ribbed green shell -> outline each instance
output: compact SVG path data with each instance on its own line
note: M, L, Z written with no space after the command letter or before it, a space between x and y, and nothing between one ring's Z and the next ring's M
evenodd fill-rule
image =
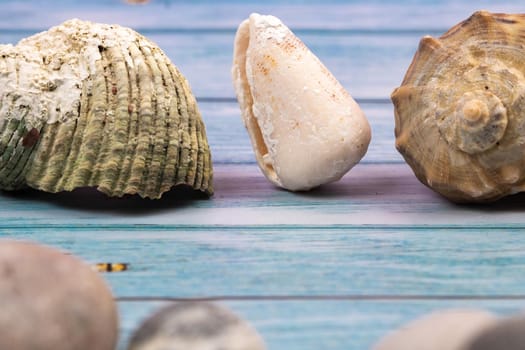
M0 188L10 190L28 186L48 192L70 191L80 187L94 187L111 196L121 196L125 194L138 194L143 197L158 198L174 186L184 184L211 195L213 193L211 156L204 125L194 97L185 78L158 47L137 34L140 39L135 41L127 48L117 45L99 48L101 59L96 61L95 69L83 83L78 118L72 118L64 122L49 123L37 130L27 126L23 117L15 118L12 112L0 116ZM143 41L149 45L139 45Z

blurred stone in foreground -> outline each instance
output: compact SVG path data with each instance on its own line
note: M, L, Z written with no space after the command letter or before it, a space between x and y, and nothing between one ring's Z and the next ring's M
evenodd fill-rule
M112 295L102 277L89 266L73 256L65 254L52 248L27 242L0 240L0 349L19 350L114 350L116 345L118 336L118 318L116 306Z
M481 332L475 339L466 346L465 350L497 350L501 349L506 350L521 350L525 349L525 315L521 315L503 319L494 325Z
M249 324L227 309L207 302L184 302L170 305L162 309L144 321L142 325L136 330L131 339L128 350L215 350L264 350L265 346L260 336Z
M485 311L477 310L445 310L430 314L404 325L392 333L385 336L372 350L458 350L463 349L464 345L483 331L497 322L497 317Z

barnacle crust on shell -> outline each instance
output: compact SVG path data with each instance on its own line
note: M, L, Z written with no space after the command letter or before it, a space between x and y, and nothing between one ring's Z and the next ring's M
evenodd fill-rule
M158 198L175 185L184 184L209 194L213 194L211 158L204 126L194 97L186 80L157 45L130 29L119 26L94 23L75 19L23 40L16 45L0 45L0 188L10 190L28 186L50 192L69 191L81 187L94 187L111 196L138 194L143 197Z
M479 10L466 20L456 25L439 38L424 37L400 87L394 90L392 98L395 108L395 122L396 146L420 181L450 199L459 202L490 201L525 190L525 64L523 58L525 54L525 14L494 14Z

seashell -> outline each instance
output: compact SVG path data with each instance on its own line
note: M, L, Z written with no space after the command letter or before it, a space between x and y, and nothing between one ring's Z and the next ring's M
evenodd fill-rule
M493 14L480 10L466 20L456 25L439 38L424 37L400 87L394 90L392 98L395 108L395 124L396 146L421 182L453 201L490 201L525 190L525 66L523 62L525 39L522 34L525 27L525 14Z
M150 350L173 349L198 350L216 349L235 350L266 350L263 340L252 326L228 309L218 305L206 302L185 302L170 305L161 309L147 319L143 323L134 333L131 338L128 350Z
M423 349L428 350L460 350L480 333L497 323L497 318L493 315L487 312L479 310L443 310L426 315L421 318L404 325L397 330L387 335L376 344L372 349L375 350L419 350Z
M211 159L204 126L194 97L186 80L157 45L130 29L115 25L98 24L75 19L20 41L16 46L0 44L0 189L12 190L27 186L49 192L70 191L78 187L94 186L110 196L121 196L125 194L138 194L143 197L158 198L175 185L184 184L209 194L213 193Z
M358 105L314 54L276 17L253 14L240 24L235 38L232 76L244 124L248 131L258 164L264 174L273 184L292 191L307 190L320 185L338 180L356 164L366 153L370 139L370 125Z
M108 286L101 276L88 265L75 257L64 253L53 248L29 242L6 240L0 240L0 272L2 279L0 286L0 348L18 350L41 349L68 350L114 350L117 344L118 334L118 311L114 298Z

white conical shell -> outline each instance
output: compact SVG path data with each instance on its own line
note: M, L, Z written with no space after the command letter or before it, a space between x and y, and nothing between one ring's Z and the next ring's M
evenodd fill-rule
M240 24L235 40L232 75L244 123L249 133L258 163L266 177L275 185L291 190L306 190L320 185L338 180L356 164L365 155L371 136L370 127L364 114L354 100L313 53L276 17L254 14Z

